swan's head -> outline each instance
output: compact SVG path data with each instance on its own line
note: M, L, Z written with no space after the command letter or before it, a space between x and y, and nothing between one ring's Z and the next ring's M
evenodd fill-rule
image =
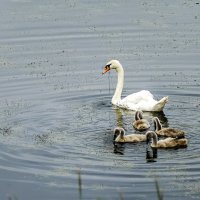
M114 130L114 141L120 134L120 136L122 139L125 134L125 130L124 129L120 127L116 127Z
M153 138L154 145L157 145L157 141L158 139L156 133L153 131L148 131L146 134L146 140L147 138L146 143L148 144L151 140Z
M119 61L117 60L112 60L108 62L105 66L103 70L102 74L104 74L112 69L118 70L118 69L122 67Z

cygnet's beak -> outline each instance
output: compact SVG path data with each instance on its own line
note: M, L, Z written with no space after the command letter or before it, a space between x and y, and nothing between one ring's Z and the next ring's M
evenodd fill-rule
M110 72L110 66L106 65L103 70L102 75L108 72L109 70Z

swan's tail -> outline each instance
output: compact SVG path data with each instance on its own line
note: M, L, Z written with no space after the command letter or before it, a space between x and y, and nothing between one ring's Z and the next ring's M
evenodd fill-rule
M168 101L168 96L164 97L159 101L158 102L153 108L153 111L157 111L158 112L163 110L165 105Z

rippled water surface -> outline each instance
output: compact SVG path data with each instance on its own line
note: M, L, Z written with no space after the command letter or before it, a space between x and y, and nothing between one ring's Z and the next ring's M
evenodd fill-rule
M199 147L200 139L200 88L200 6L198 1L109 1L43 0L1 0L0 15L1 30L0 35L0 199L34 200L67 199L157 199L155 181L157 180L165 199L198 199L200 195L200 151ZM101 72L106 62L113 58L119 59L124 67L125 71L125 84L123 92L124 96L142 89L149 89L157 100L164 96L169 96L169 102L166 106L163 113L143 113L150 122L153 116L158 116L164 125L184 129L189 142L187 149L158 150L156 162L149 162L146 158L146 143L118 145L116 148L113 144L113 128L118 125L123 126L129 134L134 132L132 125L134 118L134 112L123 110L112 106L110 102L114 92L117 78L114 71L102 76Z

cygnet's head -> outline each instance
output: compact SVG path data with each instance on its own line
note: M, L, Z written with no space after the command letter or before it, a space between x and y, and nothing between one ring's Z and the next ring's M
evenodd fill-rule
M125 130L121 127L116 127L114 130L114 140L120 135L122 138L124 136L125 132Z
M105 66L103 70L102 74L104 74L112 69L113 69L117 70L120 66L121 68L121 65L119 61L117 60L110 60Z
M147 132L146 133L146 140L147 138L146 143L148 144L151 140L152 138L155 145L157 144L157 139L158 141L156 133L153 131L149 131Z

